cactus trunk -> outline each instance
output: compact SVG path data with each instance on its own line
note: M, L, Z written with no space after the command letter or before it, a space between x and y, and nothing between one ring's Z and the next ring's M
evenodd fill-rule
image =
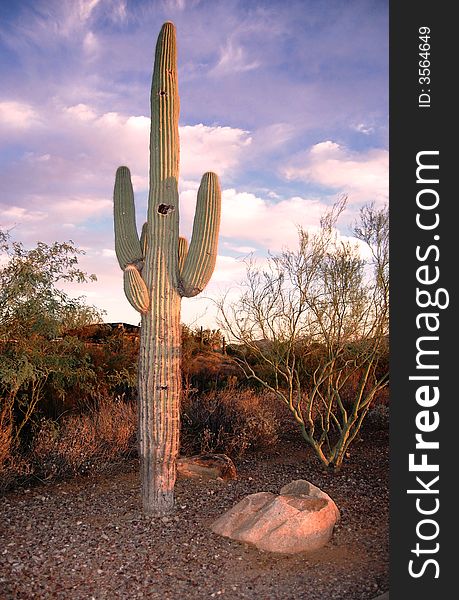
M119 263L124 272L124 287L128 301L142 314L138 378L139 412L139 436L143 507L146 512L164 515L174 507L175 463L179 446L179 435L181 379L180 363L181 341L180 309L182 296L193 296L202 291L210 278L215 265L220 217L220 189L217 175L208 172L203 176L199 190L191 243L189 247L185 238L179 237L179 200L178 196L179 142L178 129L179 107L175 30L173 23L164 23L158 38L151 92L150 183L147 221L144 225L139 240L135 219L134 200L129 170L121 166L117 172L114 192L115 248Z
M161 267L164 262L160 257L156 270L158 276L157 283L163 284L161 297L156 297L157 306L162 308L161 313L154 308L142 316L139 358L138 392L139 396L139 437L141 466L142 502L145 511L164 514L172 510L174 502L175 465L179 444L179 409L181 385L180 360L180 298L176 290L160 279Z

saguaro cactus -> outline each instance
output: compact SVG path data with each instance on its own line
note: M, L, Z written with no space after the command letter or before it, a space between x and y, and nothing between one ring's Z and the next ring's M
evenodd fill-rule
M179 411L181 384L180 364L181 344L180 306L182 297L192 297L202 291L208 282L215 266L220 218L221 195L218 177L213 173L205 173L199 187L191 241L189 247L185 238L179 236L179 200L178 196L179 144L178 126L179 110L175 26L170 21L162 26L157 42L151 92L150 178L147 221L143 226L140 239L136 227L134 199L129 169L123 166L117 169L114 192L115 252L124 274L124 288L127 298L134 308L141 313L141 326L138 376L140 451L143 508L146 512L163 514L173 509L176 472L175 464L179 443Z

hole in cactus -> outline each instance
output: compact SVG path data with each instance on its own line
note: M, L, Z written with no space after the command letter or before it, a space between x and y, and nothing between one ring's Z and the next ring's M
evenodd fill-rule
M173 205L161 204L160 203L157 210L159 214L161 214L166 215L175 210L175 208Z
M168 95L166 94L168 93L163 90L161 90L158 94L158 95L163 96Z

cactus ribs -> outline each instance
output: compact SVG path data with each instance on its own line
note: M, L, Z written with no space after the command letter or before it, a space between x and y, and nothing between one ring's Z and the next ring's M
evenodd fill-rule
M176 459L179 441L180 363L181 334L180 313L181 298L195 296L205 288L212 274L216 261L221 208L221 193L218 178L214 173L205 173L199 187L191 241L189 247L187 240L179 235L179 207L178 186L179 164L179 140L178 129L179 105L175 25L167 21L162 27L157 41L151 93L150 178L147 222L143 226L140 239L136 227L134 197L129 169L124 166L117 169L114 194L115 249L120 266L124 273L124 288L127 299L141 315L141 326L138 387L140 411L140 450L143 508L148 513L164 514L173 509L174 501L173 493L176 476Z

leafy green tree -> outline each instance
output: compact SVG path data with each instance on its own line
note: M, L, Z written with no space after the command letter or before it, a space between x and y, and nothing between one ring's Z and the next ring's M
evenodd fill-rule
M72 298L57 286L62 283L75 281L80 283L96 280L96 276L87 274L78 267L78 256L85 252L77 248L72 241L63 243L55 242L49 245L39 241L34 249L26 250L21 242L12 241L8 232L0 231L0 253L2 260L0 271L0 335L3 340L26 335L36 334L50 338L59 336L65 327L73 327L96 322L100 319L100 311L92 307L86 305L83 298Z
M12 431L13 441L17 444L23 429L30 421L50 390L57 396L65 394L65 390L71 382L83 385L95 377L82 343L74 338L61 339L62 333L68 328L96 322L101 319L101 312L94 307L86 305L83 298L72 298L58 286L65 282L84 282L96 279L94 275L89 275L78 267L78 256L84 253L71 242L47 244L39 241L34 249L27 250L21 242L12 241L9 232L0 231L0 376L1 422Z

